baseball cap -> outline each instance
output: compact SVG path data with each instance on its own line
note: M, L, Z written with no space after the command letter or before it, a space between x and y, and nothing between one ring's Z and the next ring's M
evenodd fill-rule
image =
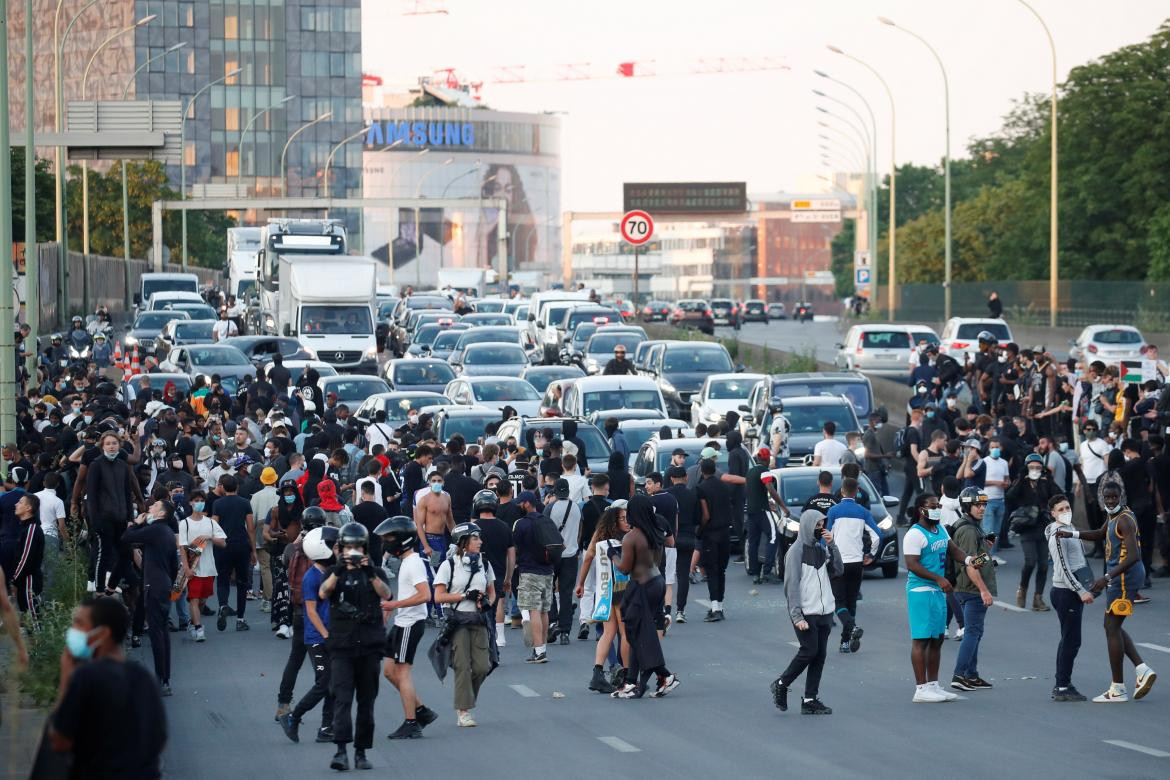
M685 456L688 454L686 450L682 448L675 448L672 453L672 456L677 455L681 455Z
M760 447L756 454L757 458L764 459L770 459L772 455L771 450L767 447Z
M710 447L704 447L700 453L700 460L707 460L716 459L718 453L714 448Z
M535 493L529 490L524 490L516 497L516 504L520 504L528 503L534 506L540 505Z
M261 483L265 485L272 485L276 483L278 476L274 468L268 466L263 469L260 476Z
M976 438L971 438L964 442L964 446L973 448L978 449L982 449L982 443L980 439Z

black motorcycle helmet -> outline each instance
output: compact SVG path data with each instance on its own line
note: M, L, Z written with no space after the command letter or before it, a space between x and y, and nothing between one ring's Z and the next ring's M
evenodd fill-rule
M998 344L998 340L991 332L984 330L977 335L977 340L980 345L985 345L994 346Z
M368 530L360 523L350 522L341 527L339 534L339 543L342 548L350 546L360 546L364 552L368 550L369 534Z
M478 518L482 512L489 511L494 516L499 507L499 501L498 494L494 491L488 489L484 489L479 491L474 495L471 514L472 518Z
M417 547L418 540L417 527L412 519L408 516L398 515L385 520L374 529L374 534L382 538L384 549L392 555L398 557Z
M305 508L302 513L301 520L302 528L307 531L319 527L325 526L327 522L325 511L318 506L311 506Z
M961 512L964 517L971 517L971 509L978 504L986 505L988 498L987 494L983 489L976 487L968 487L962 490L958 498Z

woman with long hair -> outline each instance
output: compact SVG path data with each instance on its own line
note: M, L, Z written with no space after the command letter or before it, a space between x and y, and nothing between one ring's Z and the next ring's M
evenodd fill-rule
M602 631L596 645L592 678L588 687L598 693L609 694L615 690L615 685L605 678L602 665L611 651L615 635L621 636L620 650L623 672L628 665L628 646L620 612L621 595L628 583L628 577L617 578L613 558L620 555L622 538L629 529L626 517L626 502L622 501L609 506L599 518L596 529L585 550L575 590L578 600L583 597L586 576L595 576L599 580L591 622L601 625ZM595 560L598 567L604 567L600 575L595 573L593 564Z

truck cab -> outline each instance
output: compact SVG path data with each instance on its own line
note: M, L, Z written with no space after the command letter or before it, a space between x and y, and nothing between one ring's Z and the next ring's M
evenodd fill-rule
M227 232L227 248L225 268L228 294L234 296L239 303L244 304L255 290L257 273L256 257L261 245L263 228L258 226L228 228Z
M278 334L278 327L275 315L279 307L281 258L286 256L309 255L343 257L347 251L347 237L344 225L340 220L271 218L261 230L260 246L255 256L256 270L255 276L258 299L249 309L249 332Z
M375 298L377 264L373 258L323 255L281 256L279 304L274 314L281 336L298 338L304 346L341 373L377 373L377 352L373 306Z
M164 272L156 273L142 273L138 290L133 297L134 305L140 309L147 307L152 296L158 293L171 292L178 292L193 293L198 296L200 289L200 283L198 277L191 273L168 273Z

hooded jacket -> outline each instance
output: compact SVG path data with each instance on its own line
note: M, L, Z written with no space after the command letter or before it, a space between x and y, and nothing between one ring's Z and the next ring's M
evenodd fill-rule
M844 570L840 553L835 543L824 545L816 541L813 533L817 523L825 517L822 513L811 509L801 513L798 535L785 557L785 590L790 618L794 624L805 619L805 615L832 615L835 610L835 602L829 577L840 576Z

